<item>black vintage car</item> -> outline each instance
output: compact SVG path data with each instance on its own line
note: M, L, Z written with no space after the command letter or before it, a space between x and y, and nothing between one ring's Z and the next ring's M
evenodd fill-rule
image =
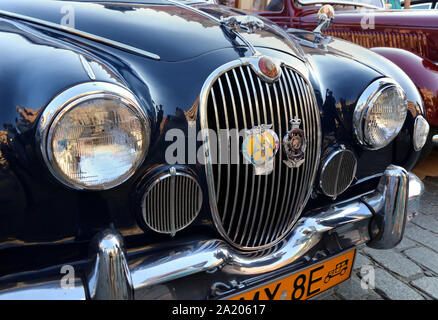
M428 132L421 98L413 83L400 69L386 59L354 44L321 35L318 31L330 24L330 11L321 10L321 23L316 33L282 29L264 19L206 1L160 0L63 1L1 0L0 13L0 299L303 299L312 297L349 277L356 247L365 244L374 248L389 249L400 243L408 217L415 212L423 189L421 181L409 172L416 163ZM349 269L324 284L325 277L344 260Z

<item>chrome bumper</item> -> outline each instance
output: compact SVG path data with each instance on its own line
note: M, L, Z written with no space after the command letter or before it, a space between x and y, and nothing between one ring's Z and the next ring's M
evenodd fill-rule
M123 239L115 230L107 230L98 234L92 241L91 248L92 260L81 280L75 278L74 289L62 287L62 275L58 276L58 281L23 282L16 286L10 285L0 292L0 299L39 299L43 298L104 299L161 298L180 298L178 290L188 299L222 298L251 285L315 263L330 256L317 249L326 249L331 246L339 251L346 250L365 243L375 248L392 248L401 241L408 215L414 214L418 209L419 199L423 191L423 184L415 175L408 173L402 168L390 165L384 173L376 190L360 198L354 199L308 213L298 221L288 237L278 244L272 252L263 256L251 256L238 251L222 240L215 239L207 240L203 239L193 240L183 244L168 244L166 249L151 246L126 252L123 247ZM203 285L197 285L196 279L202 279Z

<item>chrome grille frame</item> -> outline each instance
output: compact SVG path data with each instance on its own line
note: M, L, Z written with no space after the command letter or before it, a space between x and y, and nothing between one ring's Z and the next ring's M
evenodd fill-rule
M319 111L312 85L303 74L306 67L300 60L300 65L295 68L281 61L282 74L280 79L273 84L275 94L271 95L269 89L264 93L263 88L268 88L269 82L258 76L258 57L239 59L228 63L213 71L203 85L200 96L200 119L201 129L208 129L208 107L213 108L217 118L217 96L224 96L224 88L228 88L230 93L231 105L227 107L226 100L222 98L225 117L225 124L229 129L231 118L237 119L235 96L242 100L243 94L247 94L248 108L244 108L240 105L245 128L238 128L239 121L236 121L236 130L249 129L256 124L255 118L259 124L268 122L268 117L273 120L274 114L273 105L279 105L279 95L284 103L282 112L290 116L285 118L280 116L280 109L276 109L279 122L279 131L282 137L290 128L289 122L292 118L292 114L297 114L297 107L306 116L303 120L313 140L313 148L312 159L306 159L314 164L312 168L308 167L305 173L301 168L291 169L282 163L283 151L279 150L278 154L280 166L274 170L278 175L277 170L286 170L286 176L293 170L297 170L294 186L288 184L288 191L298 188L301 181L307 181L308 185L306 191L295 192L291 200L291 192L284 192L279 202L279 192L267 199L267 191L255 201L261 202L264 214L266 221L270 222L269 227L261 228L261 220L258 226L254 226L257 216L248 213L243 226L243 235L247 235L247 227L249 231L246 241L236 242L237 233L232 237L229 230L225 230L222 221L228 212L235 219L237 197L234 198L233 208L230 213L226 209L222 218L219 212L216 192L221 192L221 174L215 182L210 150L206 150L206 162L205 166L208 188L210 207L215 225L222 236L235 247L242 250L262 250L274 245L283 239L289 232L301 214L312 192L320 161L321 135L321 128ZM245 196L250 193L250 199L254 200L254 190L258 195L262 184L261 180L244 190ZM293 220L284 219L285 211L283 209L288 195L288 202L292 201L294 210L289 216L293 216ZM280 217L285 220L275 226L271 213L276 211L279 207ZM242 205L237 223L237 229L241 228L245 213ZM252 170L252 166L245 164L244 173L245 181ZM237 179L236 186L242 183L239 170L243 169L241 163L237 167ZM277 182L274 175L272 184L279 190L281 181L281 175ZM230 83L231 76L238 85L237 92L233 92L233 87ZM237 73L246 72L249 77L242 76L242 84L238 81ZM225 210L229 203L229 191L225 197ZM254 112L249 88L254 95L254 102L255 112ZM230 165L226 165L227 177L230 177ZM217 81L219 90L212 90L213 86ZM247 125L247 111L252 125ZM263 189L267 190L268 182L266 178ZM211 94L213 105L207 105ZM240 142L236 145L240 156ZM258 99L256 87L258 87L260 94ZM257 74L255 78L250 70ZM297 90L296 95L290 90ZM208 133L203 137L208 139ZM253 240L250 246L251 235ZM303 200L298 204L299 198ZM252 215L252 221L248 220ZM206 147L211 148L207 143ZM299 66L303 71L299 71ZM223 79L219 78L224 75Z

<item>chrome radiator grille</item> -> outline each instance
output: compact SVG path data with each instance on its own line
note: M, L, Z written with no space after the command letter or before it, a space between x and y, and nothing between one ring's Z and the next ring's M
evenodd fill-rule
M380 47L390 47L404 49L415 53L421 56L429 56L427 38L425 34L420 33L416 34L408 33L380 32L382 31L353 31L331 30L327 30L325 34L344 39L352 42L367 48Z
M290 120L296 117L300 118L307 142L304 164L297 168L292 169L283 164L284 156L281 144L274 163L274 171L268 175L253 175L253 166L243 162L241 147L244 137L228 137L229 141L238 139L239 143L229 144L239 156L239 164L207 163L207 174L210 196L210 204L218 229L225 238L237 247L243 249L260 249L271 245L284 236L290 229L307 202L319 163L319 115L312 90L303 77L289 67L282 67L282 74L280 79L271 85L260 79L249 65L238 65L227 70L214 80L208 88L206 103L201 104L202 127L217 131L221 129L236 129L235 132L262 124L273 124L272 128L281 140L291 127ZM217 159L221 159L221 151L218 147Z

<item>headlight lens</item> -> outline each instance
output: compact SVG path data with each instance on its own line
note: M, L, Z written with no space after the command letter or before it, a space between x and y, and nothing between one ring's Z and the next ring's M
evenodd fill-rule
M102 89L95 83L90 85L103 92L93 92L71 99L59 109L45 133L43 153L52 172L61 182L76 189L102 190L111 188L124 182L134 173L145 157L149 143L149 123L135 99L129 91L114 85L104 84ZM87 89L84 85L82 89Z
M405 93L401 87L392 79L384 78L386 79L380 79L372 83L363 93L359 99L353 117L353 123L356 135L360 143L368 149L379 149L389 144L399 133L404 123L407 113L407 98Z

